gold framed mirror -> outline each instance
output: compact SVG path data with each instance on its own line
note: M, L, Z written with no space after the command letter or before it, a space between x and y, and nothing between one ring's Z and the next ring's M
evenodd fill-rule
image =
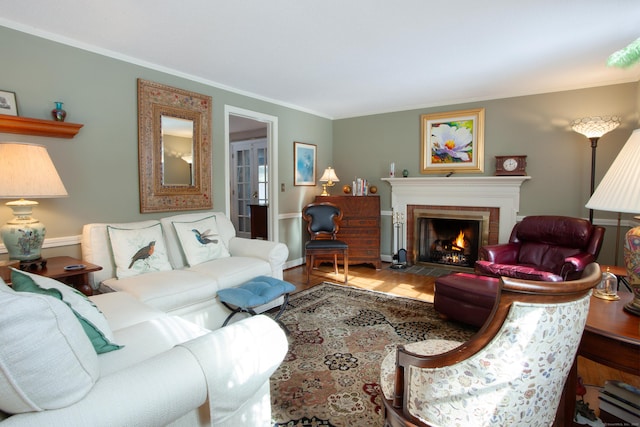
M138 105L140 208L141 213L212 209L211 184L211 97L145 80L138 78Z

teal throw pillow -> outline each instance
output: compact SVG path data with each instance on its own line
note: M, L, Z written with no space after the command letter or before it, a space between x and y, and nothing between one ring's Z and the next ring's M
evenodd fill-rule
M66 303L73 312L80 323L84 331L89 338L94 348L98 354L104 353L120 349L122 346L112 343L113 336L103 315L98 309L85 295L74 289L62 283L50 278L12 269L11 277L13 289L19 292L28 292L50 296L58 299Z

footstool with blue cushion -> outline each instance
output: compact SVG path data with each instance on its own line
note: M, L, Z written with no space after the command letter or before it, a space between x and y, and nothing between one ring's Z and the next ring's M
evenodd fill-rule
M289 294L296 289L294 285L288 282L275 278L267 276L258 276L248 281L237 287L224 289L218 291L218 296L220 300L228 309L233 310L224 322L222 326L226 326L233 316L238 313L248 313L252 315L256 315L254 308L271 302L284 295L284 300L274 320L278 322L284 330L288 332L287 327L278 320L283 313L288 303Z

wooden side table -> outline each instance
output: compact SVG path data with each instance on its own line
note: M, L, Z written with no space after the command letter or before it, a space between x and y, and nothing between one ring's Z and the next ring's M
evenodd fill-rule
M620 300L614 301L608 301L591 296L590 306L587 321L577 355L581 356L607 366L635 375L640 375L640 317L632 315L623 309L624 305L633 299L633 293L619 291ZM572 425L568 420L572 419L575 406L577 378L577 356L565 386L563 400L558 410L555 426L568 426Z
M88 273L98 271L103 268L97 265L91 264L76 258L65 256L52 257L47 258L47 262L44 268L32 272L43 276L55 279L75 288L87 296L93 295L93 290L89 283ZM65 266L71 266L74 265L84 265L85 267L81 269L65 270Z

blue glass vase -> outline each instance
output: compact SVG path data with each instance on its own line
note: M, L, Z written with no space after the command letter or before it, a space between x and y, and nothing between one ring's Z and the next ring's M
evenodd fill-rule
M65 110L62 108L63 104L63 102L59 102L55 101L55 107L52 111L52 115L54 119L54 120L62 122L64 122L65 119L67 114Z

